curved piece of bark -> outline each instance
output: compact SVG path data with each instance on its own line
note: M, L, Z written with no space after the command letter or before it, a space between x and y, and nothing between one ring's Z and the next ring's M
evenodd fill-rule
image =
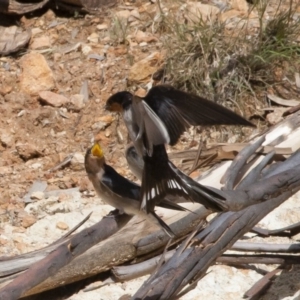
M280 172L288 171L292 169L297 165L300 163L300 150L298 150L294 153L288 158L284 162L279 162L275 164L266 170L267 171L262 173L262 174L264 178L268 178L277 174Z
M273 176L259 181L254 183L243 190L225 191L222 195L226 194L226 203L231 211L238 211L247 207L253 205L269 200L286 191L290 191L292 196L299 188L298 186L300 183L300 166L298 165L291 170L282 172Z
M20 275L14 280L3 288L0 292L0 299L5 300L11 300L18 299L26 294L26 292L39 284L49 277L54 275L61 267L69 263L77 256L84 252L95 244L111 235L125 225L132 217L124 214L105 218L95 225L82 231L65 242L43 259L29 268L28 270Z
M224 188L229 190L233 189L237 178L242 168L246 163L249 157L255 153L258 148L262 145L265 140L265 136L263 136L259 138L259 139L248 146L241 150L232 163L224 175L222 179L222 183L224 183Z
M43 0L39 2L31 2L33 3L27 2L20 2L13 0L6 0L8 1L4 4L6 5L0 5L0 12L8 14L17 14L19 15L28 13L34 11L43 7L50 1L48 0Z
M133 265L121 266L116 266L112 268L112 272L113 276L118 282L122 282L130 280L149 274L153 271L154 271L158 264L162 256L163 255L160 255L155 257L139 263ZM176 251L174 250L170 250L172 251L168 251L164 257L164 261L167 261L173 256Z
M245 293L243 297L243 298L247 298L256 299L269 287L271 283L271 279L279 272L281 271L280 267L277 268L273 270L274 271L269 272L265 275L259 280L247 291Z
M5 55L16 52L21 49L27 45L31 37L31 31L29 30L23 30L23 29L16 26L5 27L1 26L0 26L0 54Z
M238 185L236 189L238 190L242 190L248 186L256 181L260 176L261 172L271 160L274 156L275 155L275 151L272 151L266 155L263 159L260 164L253 168L250 172Z
M292 224L292 225L277 229L271 230L269 230L265 229L264 236L269 236L273 235L282 236L286 236L291 237L299 233L300 231L300 222L296 222L298 223Z

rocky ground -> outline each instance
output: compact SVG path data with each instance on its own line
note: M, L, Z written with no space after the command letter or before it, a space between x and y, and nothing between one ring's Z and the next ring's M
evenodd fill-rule
M108 162L121 174L135 181L127 167L124 156L124 150L128 142L127 133L121 120L117 116L104 111L105 100L113 93L128 88L142 96L153 82L151 77L163 64L166 53L162 36L154 29L160 13L177 9L181 17L195 15L187 12L186 7L195 7L195 3L182 5L171 1L161 1L161 8L153 1L121 1L118 5L97 15L81 15L67 16L62 13L46 10L20 18L20 26L33 32L27 49L15 55L0 57L0 156L0 221L0 256L16 255L38 249L53 242L78 223L92 211L91 217L84 227L92 225L112 209L96 198L92 187L85 174L83 163L85 151L95 139L100 140ZM238 269L227 266L213 266L207 276L199 282L198 287L182 299L242 299L242 294L254 284L262 275L254 269ZM227 23L229 30L247 14L249 6L245 1L221 1L214 5L199 6L204 17L220 15ZM88 292L83 291L68 298L73 300L104 299L117 299L125 294L132 294L146 278L141 278L130 282L107 286ZM279 228L300 221L299 195L294 197L260 223L267 228ZM298 299L299 282L290 280L287 288L284 274L279 277L264 299ZM183 136L180 142L173 150L197 148L199 143L191 131ZM206 137L208 142L217 142L220 134L210 131ZM251 23L253 33L258 28L258 20L253 12ZM270 16L276 10L273 4L268 7ZM224 13L221 5L229 5ZM234 136L230 136L231 142L238 139ZM286 244L294 241L282 239Z

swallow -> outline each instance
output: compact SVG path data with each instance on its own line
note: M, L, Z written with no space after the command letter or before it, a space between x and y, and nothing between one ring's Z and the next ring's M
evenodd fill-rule
M193 191L188 184L182 177L178 175L178 169L169 161L165 148L165 144L175 145L184 131L191 126L202 125L235 125L254 126L253 124L237 114L222 106L201 97L184 92L167 85L159 85L150 89L147 95L143 98L133 95L126 91L119 92L109 97L106 103L106 109L110 111L122 113L124 121L130 137L133 142L138 154L143 158L145 166L143 171L141 191L141 208L147 212L168 194L171 194L184 197L194 202ZM211 203L208 191L203 187L203 197L207 199L206 204L209 208L216 209L208 205Z
M97 194L104 202L114 207L121 213L125 213L129 215L140 215L162 228L170 237L174 237L175 235L167 224L155 213L154 209L147 214L144 211L140 210L140 186L122 176L112 167L105 163L105 159L103 151L101 147L98 143L96 143L86 151L85 160L85 168L89 179L92 183ZM173 202L163 199L159 206L170 209L181 211L186 211L187 209Z

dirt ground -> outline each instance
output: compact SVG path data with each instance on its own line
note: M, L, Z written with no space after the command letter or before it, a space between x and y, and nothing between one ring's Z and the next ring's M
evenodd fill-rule
M157 3L149 1L121 1L118 5L97 15L80 15L68 16L64 13L45 10L21 18L19 25L26 29L31 29L32 35L28 48L13 55L0 57L0 194L0 256L16 255L37 249L52 242L81 220L92 209L96 211L88 226L110 210L107 206L100 212L95 209L99 202L85 173L83 162L85 151L95 139L100 140L105 152L107 161L121 174L133 180L134 176L128 170L124 156L124 151L128 141L127 133L121 119L116 115L104 111L105 101L111 94L125 89L129 89L141 95L146 93L147 84L151 83L151 73L161 67L165 51L162 37L151 26L159 11ZM80 188L75 200L67 194L57 192L53 201L59 207L46 209L34 208L34 204L45 199L45 194L51 191L64 190L72 188ZM179 150L198 147L198 142L192 130L181 138L180 143L172 150ZM41 181L47 184L47 190L41 188L42 194L32 194L29 190L33 184ZM232 296L216 295L213 299L238 299L242 298L231 290ZM220 134L211 132L207 139L212 142L218 141ZM47 234L35 229L36 223L42 220L49 223L41 225ZM165 10L171 9L173 5L172 1L161 1ZM69 156L70 162L61 168L56 167ZM224 277L233 272L229 267L223 267ZM140 78L133 68L146 73L145 78ZM68 299L96 299L76 295ZM75 212L72 218L64 218L64 213ZM109 295L100 299L117 299L115 295ZM241 273L251 276L253 271L246 270ZM213 275L209 275L212 282L219 282ZM230 136L229 140L234 142L238 140L235 136ZM55 94L42 94L46 90ZM32 61L40 61L36 67ZM125 19L127 26L120 25ZM40 75L35 78L35 71ZM269 102L265 101L266 108Z

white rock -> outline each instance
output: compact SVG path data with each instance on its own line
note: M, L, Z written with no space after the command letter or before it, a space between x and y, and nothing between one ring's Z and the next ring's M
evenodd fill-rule
M75 94L70 97L70 101L67 106L68 108L68 110L70 110L78 112L85 107L84 95L80 94Z
M87 45L83 45L81 49L81 50L84 55L88 55L92 50L92 48L91 47Z
M36 36L38 34L43 32L43 30L37 27L33 28L31 30L32 37Z
M76 164L78 163L83 164L84 162L84 155L82 153L78 152L76 152L73 156L72 161L71 159L71 164Z
M32 163L34 164L30 165L30 168L35 169L39 169L43 166L42 165L41 163Z
M40 191L35 191L37 192L33 192L30 197L31 199L36 200L41 200L45 198L45 196L44 192Z
M131 14L129 10L122 10L117 12L116 11L115 16L120 19L124 19L127 20Z
M78 171L83 169L84 167L84 155L82 153L78 152L76 152L73 157L71 161L71 165L70 166L72 170Z
M44 208L44 210L47 214L51 215L59 213L68 213L75 210L77 207L70 202L58 202L50 205L46 205Z
M98 43L99 39L99 35L98 34L94 32L95 33L93 33L89 36L88 36L87 40L92 43Z
M14 141L14 136L11 134L7 132L2 132L1 137L0 135L0 140L2 144L6 147L11 147L13 145Z
M106 24L100 24L95 27L99 30L104 30L108 28L108 25Z
M25 211L33 215L38 215L40 218L45 216L46 215L45 211L46 211L48 206L52 206L56 204L58 200L58 197L50 197L47 199L43 199L39 201L32 203L28 204L25 208Z

